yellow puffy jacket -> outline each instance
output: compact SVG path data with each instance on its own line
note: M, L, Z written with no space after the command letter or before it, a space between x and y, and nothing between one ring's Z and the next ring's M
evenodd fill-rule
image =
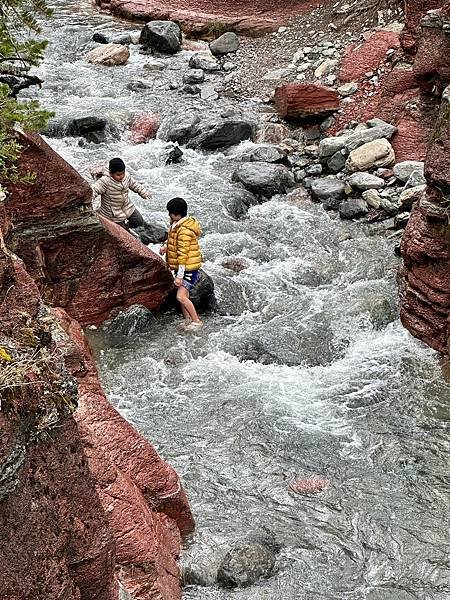
M202 256L197 238L201 235L201 229L200 225L196 219L187 215L181 219L169 230L167 243L166 258L169 268L176 271L180 265L184 265L187 271L194 271L200 269L202 262Z

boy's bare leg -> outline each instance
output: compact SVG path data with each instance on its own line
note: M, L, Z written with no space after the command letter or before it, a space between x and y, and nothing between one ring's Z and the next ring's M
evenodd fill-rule
M201 323L201 322L198 316L195 308L193 304L189 298L189 291L184 287L179 287L177 291L177 299L181 306L184 316L185 314L185 310L194 323Z
M184 304L180 304L184 319L187 321L191 321L192 320L187 310L183 305Z

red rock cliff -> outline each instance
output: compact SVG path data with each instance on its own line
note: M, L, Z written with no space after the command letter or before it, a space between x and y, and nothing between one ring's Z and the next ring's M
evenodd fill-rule
M90 189L80 177L37 136L24 138L23 164L40 174L32 187L9 186L10 194L0 205L0 534L0 587L3 600L118 600L119 580L136 599L179 599L181 595L177 559L182 535L193 530L193 521L185 493L175 472L156 452L109 404L101 388L96 370L79 323L101 322L113 309L137 302L156 309L171 287L171 279L162 261L114 224L99 223L90 207ZM55 306L50 310L42 301L42 295Z

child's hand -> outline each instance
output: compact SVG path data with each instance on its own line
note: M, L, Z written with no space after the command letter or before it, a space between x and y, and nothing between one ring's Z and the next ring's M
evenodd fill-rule
M176 278L175 279L175 285L177 288L182 286L182 278L178 277Z
M165 255L167 250L166 247L167 246L162 246L161 248L160 246L159 253L162 257L163 256Z

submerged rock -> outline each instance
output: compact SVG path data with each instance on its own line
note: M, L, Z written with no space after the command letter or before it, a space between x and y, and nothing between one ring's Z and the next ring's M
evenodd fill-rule
M230 193L224 194L221 201L225 209L230 216L235 219L240 219L246 215L250 207L259 204L259 200L252 194L249 191L241 189L235 189Z
M347 200L341 203L339 207L339 214L342 219L351 219L360 217L365 216L368 212L368 206L365 200L358 198Z
M105 322L102 326L102 329L107 335L125 337L147 332L151 330L154 325L156 320L152 313L146 307L139 305L134 305L121 312L115 317Z
M263 543L252 542L240 547L236 547L229 551L224 558L218 570L217 579L218 583L223 587L228 588L245 587L251 585L264 578L269 578L273 571L275 564L276 556L273 550Z

